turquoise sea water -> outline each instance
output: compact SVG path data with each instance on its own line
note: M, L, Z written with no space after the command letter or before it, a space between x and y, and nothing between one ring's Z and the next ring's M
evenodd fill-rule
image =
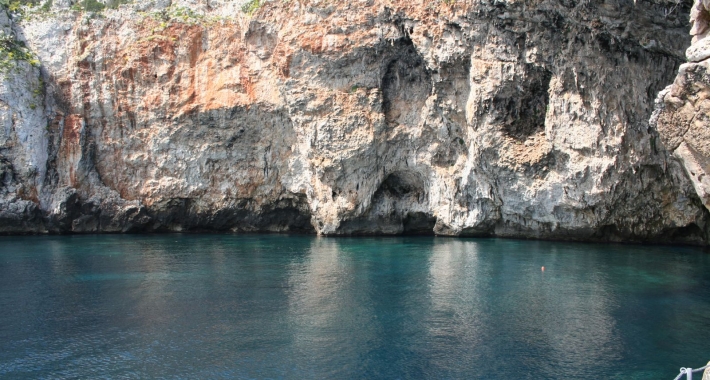
M581 244L491 239L414 238L325 238L272 235L247 236L206 235L11 237L0 237L0 379L162 379L260 379L271 378L320 379L378 378L385 379L453 378L478 379L673 379L681 366L699 367L710 361L710 255L696 248Z

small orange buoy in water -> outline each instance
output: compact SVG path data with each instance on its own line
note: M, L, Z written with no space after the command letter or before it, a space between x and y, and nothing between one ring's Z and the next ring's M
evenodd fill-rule
M545 271L545 267L543 265L541 268L542 273L543 272Z

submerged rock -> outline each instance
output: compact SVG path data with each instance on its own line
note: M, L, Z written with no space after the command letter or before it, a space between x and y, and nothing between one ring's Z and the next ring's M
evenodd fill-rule
M430 233L455 236L496 236L618 241L707 242L708 211L695 179L686 175L687 160L677 161L678 138L665 138L670 127L649 125L657 92L672 81L688 45L686 20L690 4L612 1L500 1L456 2L362 1L358 3L306 1L266 2L244 14L239 3L173 2L129 4L95 13L70 10L68 4L56 3L48 13L3 22L38 55L41 67L20 63L5 75L0 90L0 122L5 126L0 154L5 181L0 189L0 232L102 232L206 230L304 232L328 235ZM658 120L672 118L661 111Z

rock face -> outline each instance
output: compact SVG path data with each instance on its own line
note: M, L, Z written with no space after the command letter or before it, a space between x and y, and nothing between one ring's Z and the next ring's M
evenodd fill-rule
M665 148L673 154L683 165L698 195L706 208L710 208L710 180L707 176L710 170L710 109L710 50L709 26L710 16L708 9L710 1L696 1L691 12L692 36L692 44L686 51L686 56L689 62L682 65L674 82L660 93L656 102L656 110L653 115L651 122L658 130Z
M239 3L157 1L123 5L96 13L74 11L67 2L55 2L50 12L27 11L24 17L1 21L38 55L40 67L17 61L0 86L0 121L4 126L0 149L0 232L103 232L204 230L308 232L327 235L427 233L457 236L495 236L617 241L708 242L708 213L694 177L686 175L674 144L686 131L661 140L649 121L657 92L672 81L687 46L687 5L663 2L542 0L538 1L296 1L264 3L250 15L243 12ZM694 100L692 114L703 107Z

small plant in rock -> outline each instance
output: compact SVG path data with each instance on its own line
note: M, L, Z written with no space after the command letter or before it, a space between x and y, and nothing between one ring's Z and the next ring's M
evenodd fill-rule
M81 6L82 10L90 12L99 12L103 11L106 7L104 4L96 0L84 0L81 2Z
M0 0L0 6L4 7L4 8L12 10L16 10L22 6L35 6L39 4L41 0Z
M120 5L126 4L130 4L131 2L131 0L107 0L105 4L107 8L114 9L118 9Z
M195 13L192 9L185 7L177 7L173 8L171 7L168 13L170 19L174 19L180 21L184 23L192 24L199 23L205 16Z
M41 99L43 96L45 92L45 84L44 79L40 76L37 83L37 86L35 86L32 92L34 96Z
M253 14L255 11L259 9L262 4L262 0L250 0L250 1L244 4L241 9L243 12L249 15Z
M14 17L18 16L20 17L24 16L24 7L33 7L39 4L39 0L0 0L0 7L8 11L10 15Z
M17 40L14 35L0 34L0 71L7 73L10 69L15 68L18 61L24 61L37 68L40 64L39 59L25 46L24 42Z
M172 6L167 9L143 14L143 17L148 17L160 23L158 26L152 29L152 33L157 33L164 30L173 22L177 22L187 24L200 24L205 20L205 16L196 12L189 8L185 7L172 7Z
M42 4L35 6L30 5L23 7L21 12L19 12L20 16L24 19L45 19L52 15L52 10L53 0L46 0L37 4Z

